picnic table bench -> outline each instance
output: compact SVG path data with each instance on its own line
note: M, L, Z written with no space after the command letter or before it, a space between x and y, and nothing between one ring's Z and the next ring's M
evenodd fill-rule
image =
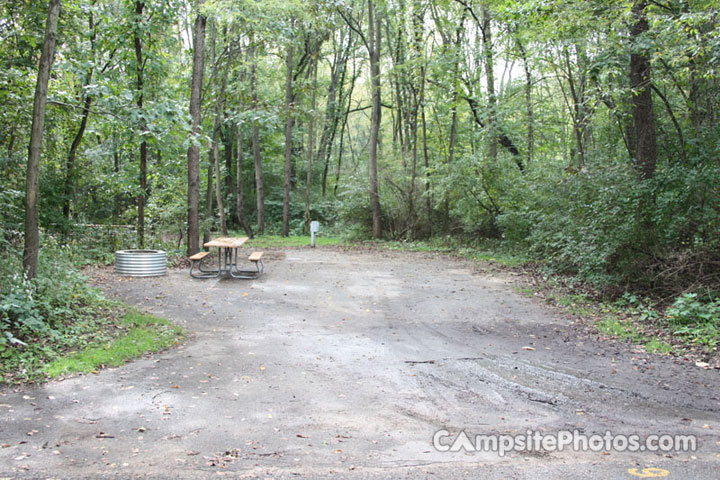
M264 252L260 251L252 252L247 260L255 264L255 270L239 270L239 250L248 239L247 237L220 237L205 243L204 247L209 248L214 247L218 248L218 260L217 269L208 269L203 267L203 261L210 255L209 251L199 252L189 257L191 263L190 270L191 277L196 278L215 278L228 272L232 278L251 279L256 279L263 273L264 267L262 259Z

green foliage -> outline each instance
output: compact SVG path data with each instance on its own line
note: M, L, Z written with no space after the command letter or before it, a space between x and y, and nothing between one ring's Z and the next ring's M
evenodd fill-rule
M310 236L295 236L283 237L275 235L258 236L246 242L244 246L251 247L306 247L310 245ZM322 233L316 237L316 246L323 246L341 245L346 242L341 238L325 236Z
M86 278L76 271L70 260L71 252L70 248L53 245L52 241L44 247L40 267L41 273L36 279L29 281L16 272L20 270L18 262L9 259L4 265L4 273L10 281L6 283L0 301L0 333L3 337L18 340L26 340L39 335L54 337L66 331L78 317L92 316L104 307L105 301L100 293L87 285Z
M702 301L696 293L686 293L677 298L671 307L667 310L667 315L671 324L676 326L697 325L713 324L720 325L720 300L710 301Z
M363 178L362 180L354 177L347 187L340 192L338 206L338 217L341 223L345 226L348 238L355 239L366 239L371 236L372 224L372 216L368 186L367 182Z
M614 315L607 315L595 324L601 334L605 335L615 337L637 343L643 341L644 337L640 334L634 324L629 320L623 320Z
M683 337L694 343L712 348L716 347L720 338L720 299L713 300L700 298L697 293L687 293L678 297L673 304L667 311L667 318L676 335Z
M177 343L183 334L182 329L172 324L166 320L138 312L130 312L123 317L120 326L125 330L123 334L102 345L88 346L78 353L70 354L54 360L43 368L43 372L50 378L76 373L86 373L94 371L103 366L118 366L145 353L163 350Z
M629 276L634 274L633 266L638 256L632 245L641 244L643 233L636 216L644 192L636 187L637 183L631 170L620 165L605 167L601 166L572 175L561 174L549 181L542 182L536 177L526 180L524 195L498 219L507 239L523 242L535 256L548 260L551 266L561 272L575 272L587 279L597 283L605 283L619 280L619 271Z
M668 343L664 341L657 338L653 338L646 342L644 347L647 352L650 353L668 354L673 352L674 348Z

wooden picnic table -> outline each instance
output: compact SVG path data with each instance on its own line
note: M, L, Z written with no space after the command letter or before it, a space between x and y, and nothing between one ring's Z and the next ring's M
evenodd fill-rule
M236 249L241 247L248 239L248 237L219 237L203 244L206 247L214 247L230 249Z
M219 249L219 254L218 275L222 275L224 273L229 273L233 277L233 268L237 269L238 257L238 250L248 239L248 237L219 237L203 244L205 248L215 247Z
M262 262L262 252L253 252L248 261L255 263L257 271L239 270L239 250L249 238L247 237L220 237L204 243L204 247L209 248L213 247L218 248L218 266L217 270L203 270L200 263L210 252L201 252L189 258L192 263L190 273L194 278L208 278L217 277L225 273L229 273L232 277L237 278L252 279L256 278L261 274L263 269ZM197 261L200 274L193 274L193 268Z

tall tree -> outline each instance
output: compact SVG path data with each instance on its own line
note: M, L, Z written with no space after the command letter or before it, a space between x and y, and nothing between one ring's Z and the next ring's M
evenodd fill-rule
M286 65L285 96L285 153L284 174L283 197L282 226L282 236L289 236L290 201L291 178L292 156L292 136L294 121L293 103L294 99L293 90L293 84L294 48L293 39L289 39L285 57ZM291 26L296 20L291 19Z
M498 132L497 121L497 101L495 89L494 64L494 49L492 33L492 24L490 11L486 2L481 3L481 23L479 23L481 29L482 41L483 64L485 71L486 85L489 116L488 128L489 134L489 156L492 161L497 161Z
M644 0L635 0L632 7L631 46L632 50L630 60L630 82L632 90L632 97L633 113L636 148L636 164L642 179L650 179L654 177L657 159L657 145L651 86L650 58L647 49L643 44L643 38L649 30L649 24L646 11L648 1Z
M347 33L341 29L339 41L335 36L333 43L333 56L330 66L330 82L328 88L324 124L316 157L318 161L324 162L321 184L321 191L323 198L326 193L330 159L330 155L340 119L343 118L343 126L347 120L347 111L343 116L342 111L343 99L347 98L349 106L350 95L344 95L344 86L349 56L353 46L353 32L349 28ZM354 78L350 89L354 87ZM347 45L344 43L347 38ZM338 162L341 156L339 154Z
M201 114L201 95L203 82L206 18L201 11L204 0L197 0L196 7L198 11L195 21L193 33L193 65L191 85L190 111L191 121L191 131L192 139L187 153L188 175L188 256L199 252L199 141Z
M257 232L260 236L264 234L265 220L264 185L262 160L260 149L259 126L257 115L259 108L259 101L257 89L257 46L254 42L253 36L251 35L249 52L251 65L250 74L250 86L252 103L255 114L252 121L252 137L251 139L255 170L256 198Z
M368 36L365 43L370 60L372 102L371 123L369 152L370 197L372 213L372 232L373 238L380 238L382 234L381 216L379 190L377 156L379 133L381 121L381 94L380 61L382 15L372 0L368 0Z
M228 48L225 53L227 55L225 68L221 80L221 86L216 98L213 132L212 143L212 162L214 166L215 181L215 191L221 230L223 236L227 236L228 232L222 189L220 162L219 159L219 150L220 136L225 108L225 98L227 87L230 68L232 61L232 54ZM215 48L215 35L213 35L213 57ZM220 61L215 61L216 64Z
M87 90L92 81L95 65L94 66L95 58L95 39L96 35L93 11L88 12L88 26L90 33L91 55L91 64L87 71L80 96L82 107L82 115L80 124L73 138L66 161L66 171L63 208L63 215L66 220L70 220L71 212L71 205L75 198L75 187L76 181L75 162L78 150L82 141L88 122L92 97Z
M307 167L306 174L305 197L304 226L304 233L309 233L310 217L310 202L312 179L312 168L315 143L315 126L317 102L317 89L318 61L317 56L313 56L312 62L310 67L312 71L312 86L310 116L308 130L307 155Z
M238 125L237 132L237 154L236 177L237 200L236 205L236 214L239 222L249 238L255 237L249 224L245 213L244 204L244 187L243 164L243 135L242 130Z
M58 21L61 4L61 0L50 0L42 50L39 63L34 99L30 142L29 147L26 180L25 221L25 236L23 258L23 268L28 280L37 277L39 249L39 232L38 209L39 183L39 166L42 150L44 124L49 78L54 56Z
M148 194L147 177L147 169L148 145L146 136L147 130L147 124L143 108L144 98L144 82L145 60L143 54L143 40L140 34L144 31L143 24L143 13L145 6L144 0L136 0L135 5L135 12L133 34L134 47L136 60L136 105L138 109L139 121L139 129L141 137L141 141L139 150L140 160L139 179L140 191L137 197L137 224L138 248L144 248L145 236L145 205Z

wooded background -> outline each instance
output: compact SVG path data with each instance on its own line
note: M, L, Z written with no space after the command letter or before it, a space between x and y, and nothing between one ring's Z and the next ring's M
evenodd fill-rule
M181 236L191 254L214 232L302 234L312 218L331 231L354 237L417 240L441 237L500 244L552 265L555 271L576 273L593 282L637 284L655 289L673 285L684 291L718 285L720 266L720 130L718 126L720 50L717 1L573 0L484 1L476 0L197 0L54 0L47 2L4 0L0 6L0 214L3 242L12 256L24 242L25 269L31 277L37 273L37 254L47 237L66 241L82 224L134 225L136 234L126 247L150 247L162 235ZM43 108L42 65L47 68L47 108Z

